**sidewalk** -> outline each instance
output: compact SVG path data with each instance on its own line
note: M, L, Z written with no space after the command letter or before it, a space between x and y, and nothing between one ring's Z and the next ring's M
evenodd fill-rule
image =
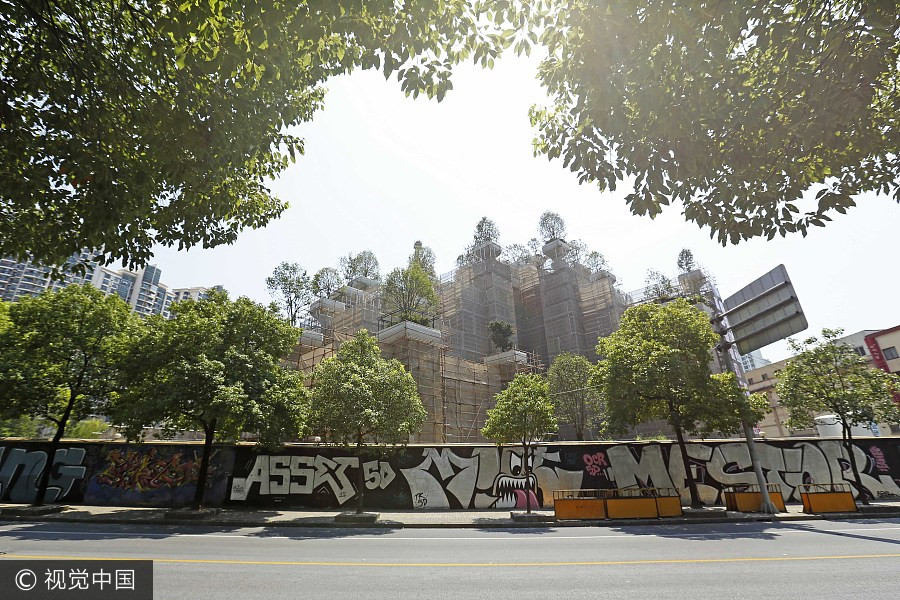
M860 511L855 513L804 514L800 504L788 504L787 512L773 515L727 511L723 507L715 506L698 509L684 509L684 516L676 518L612 520L556 521L553 510L544 509L531 511L542 520L525 522L513 519L508 509L478 510L371 510L379 515L376 523L335 523L335 517L345 512L352 512L353 506L346 510L287 510L263 509L245 510L226 508L201 518L182 510L174 511L163 508L144 508L72 505L57 513L39 515L29 514L28 506L20 504L0 504L0 523L21 521L55 523L179 525L243 527L337 527L382 528L534 528L583 526L680 525L691 523L722 523L737 522L900 518L900 501L877 501L868 506L859 505Z

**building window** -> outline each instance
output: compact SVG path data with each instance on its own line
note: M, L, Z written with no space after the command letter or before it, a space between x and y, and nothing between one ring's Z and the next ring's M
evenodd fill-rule
M752 384L751 385L754 383L753 378L748 378L748 384Z
M865 356L866 354L866 350L864 346L857 346L855 349L857 353L861 356Z
M895 346L894 346L883 349L883 354L886 360L891 360L896 359L900 358L900 357Z
M767 373L763 373L762 375L762 379L763 381L767 381L769 378L768 374Z

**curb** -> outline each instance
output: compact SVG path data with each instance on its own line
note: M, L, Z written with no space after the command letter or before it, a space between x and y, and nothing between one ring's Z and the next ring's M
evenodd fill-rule
M653 519L583 520L539 522L518 522L510 520L478 523L406 523L390 520L381 520L364 524L329 521L273 521L269 522L248 520L149 519L79 518L61 516L48 519L32 516L8 515L0 514L0 522L65 523L167 526L167 525L192 526L342 529L542 529L576 527L670 526L679 525L768 522L780 522L900 518L900 510L889 512L867 513L790 514L770 515L744 513L739 515L729 516Z

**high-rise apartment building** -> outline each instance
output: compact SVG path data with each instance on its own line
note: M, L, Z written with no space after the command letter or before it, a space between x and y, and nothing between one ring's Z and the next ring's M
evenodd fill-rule
M116 294L132 307L134 311L142 316L159 315L167 317L172 303L187 299L197 300L207 297L208 287L171 288L161 282L161 269L153 264L137 271L125 269L112 269L99 265L90 253L85 252L71 258L70 263L80 262L85 268L80 272L65 272L62 279L50 279L51 269L27 261L21 262L8 258L0 259L0 299L12 302L23 297L34 296L48 290L54 290L73 284L81 285L88 283L107 295Z
M741 355L741 363L745 372L749 371L771 364L770 360L764 358L759 350L755 350L745 355Z

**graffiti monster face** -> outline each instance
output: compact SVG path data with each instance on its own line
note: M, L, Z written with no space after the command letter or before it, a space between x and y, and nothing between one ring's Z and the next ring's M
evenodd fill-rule
M509 467L508 472L501 471L496 477L493 484L491 494L498 499L494 503L494 508L526 508L529 498L531 507L536 508L542 506L542 494L537 484L537 480L533 473L526 474L521 454L511 451L506 451L504 458L509 458ZM533 457L529 457L529 470L533 469Z

